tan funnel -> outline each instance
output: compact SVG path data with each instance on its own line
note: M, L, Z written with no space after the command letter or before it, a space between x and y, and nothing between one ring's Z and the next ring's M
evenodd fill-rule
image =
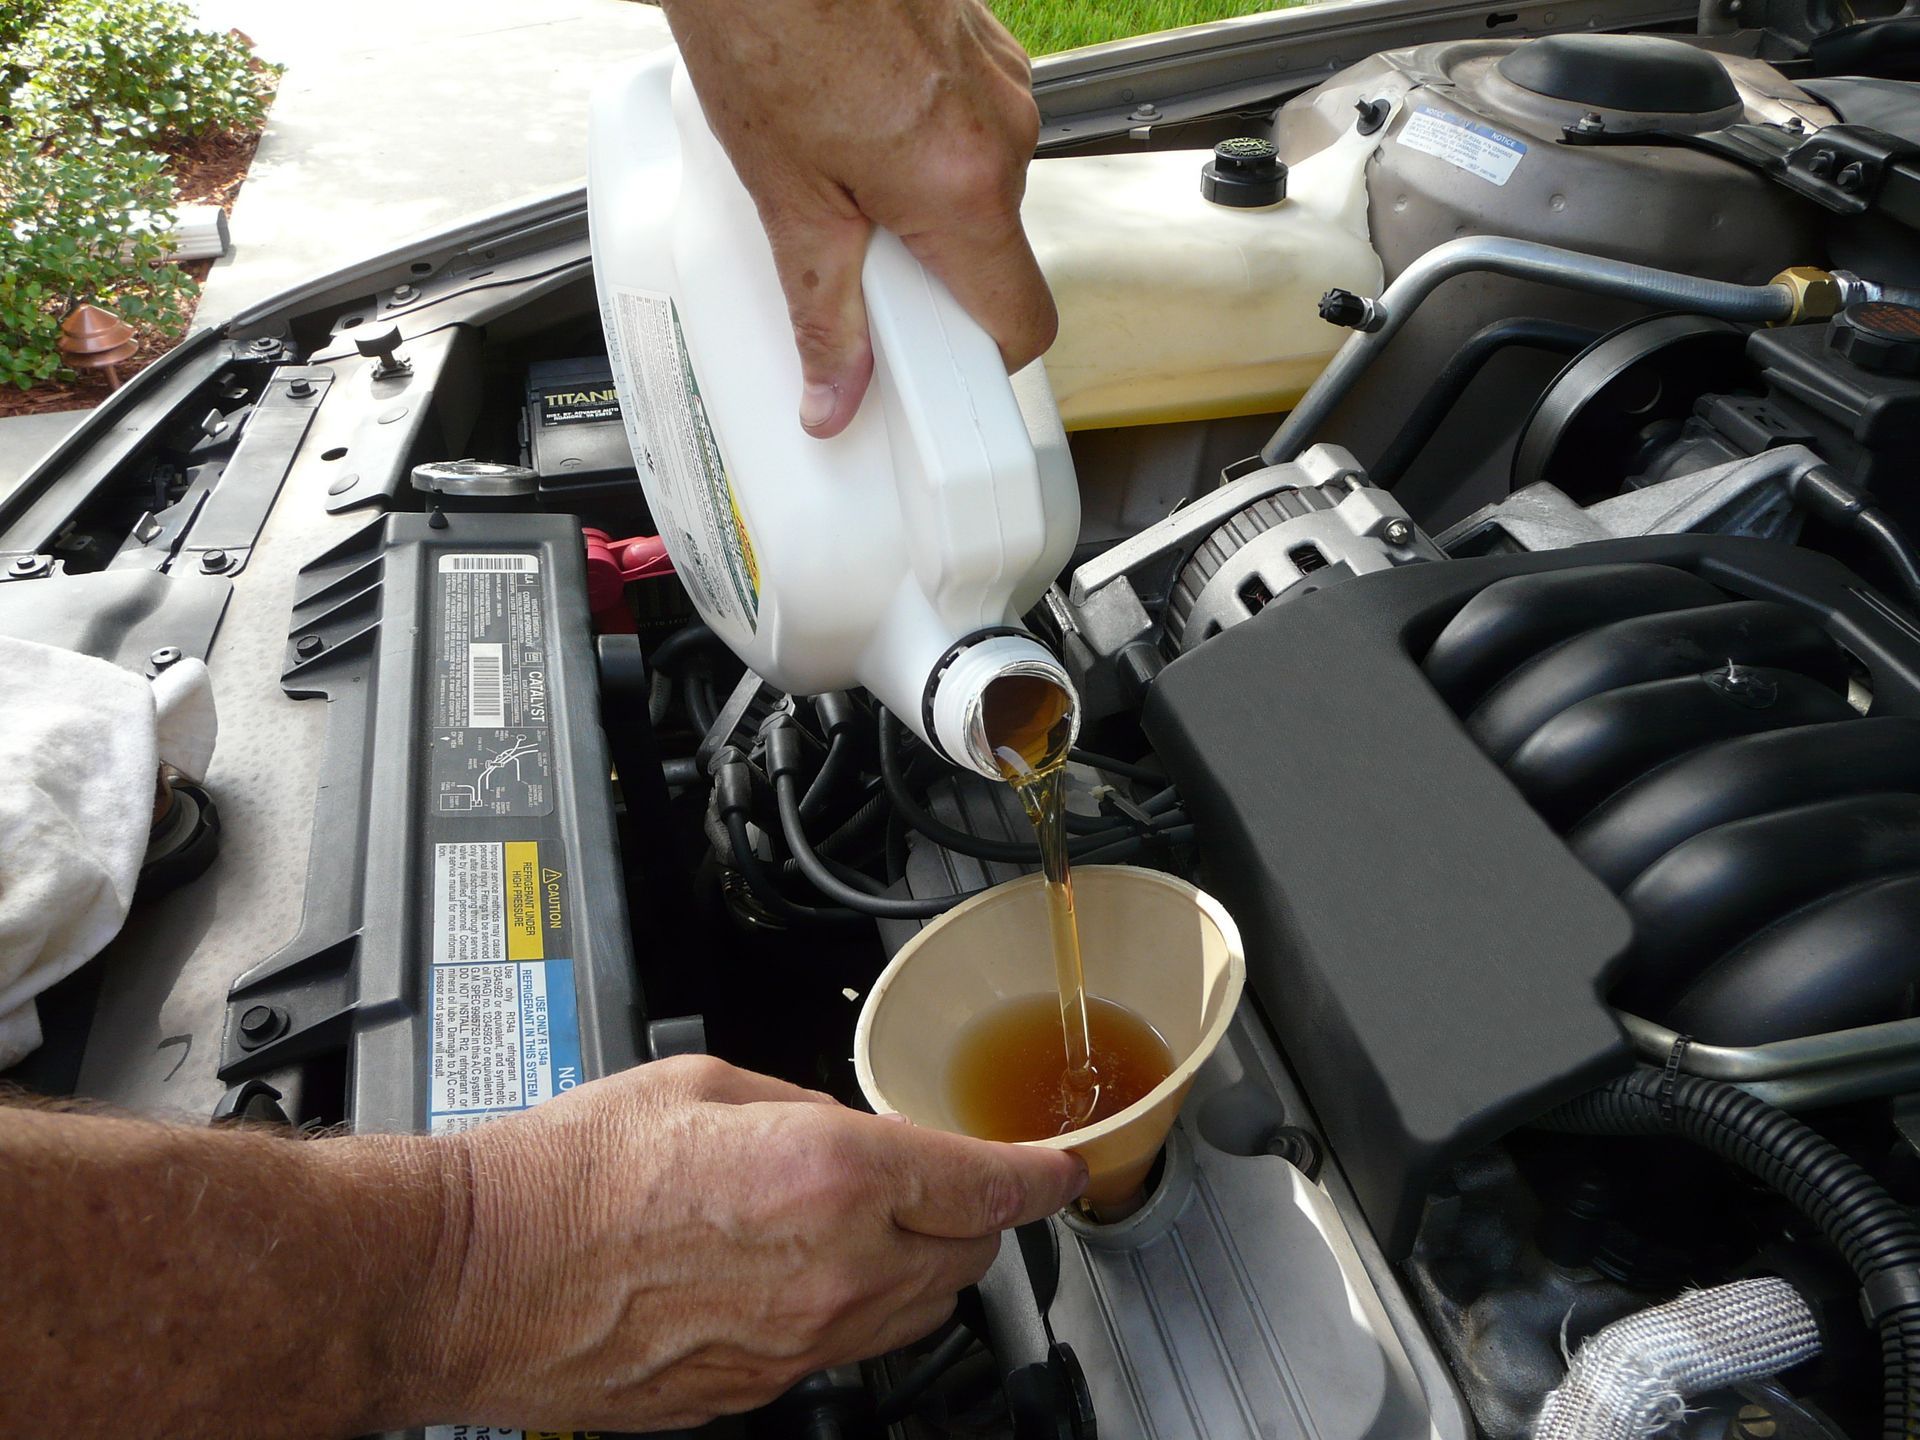
M1096 1209L1125 1210L1136 1197L1199 1068L1226 1032L1244 983L1244 959L1237 929L1218 901L1180 880L1156 871L1120 866L1081 866L1073 874L1088 993L1123 1004L1150 1022L1168 1043L1177 1063L1168 1078L1131 1107L1070 1135L1025 1143L1074 1150L1092 1172L1085 1200ZM1043 877L1032 875L995 888L939 917L899 952L868 995L856 1030L855 1063L862 1091L878 1113L899 1112L917 1124L958 1131L947 1089L947 1070L956 1041L969 1020L1001 1001L1055 988Z

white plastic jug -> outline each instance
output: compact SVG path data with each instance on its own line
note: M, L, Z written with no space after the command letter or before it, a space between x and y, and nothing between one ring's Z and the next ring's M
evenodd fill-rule
M863 686L952 761L999 778L982 730L981 707L988 687L1003 676L1040 676L1072 693L1059 661L1017 625L1067 560L1078 531L1078 492L1063 444L1046 446L1043 467L995 344L891 234L875 234L862 274L875 360L872 384L849 428L829 441L808 437L796 419L802 376L769 244L752 201L705 120L684 69L670 50L613 79L594 96L588 182L592 256L610 358L637 467L661 535L702 616L757 674L793 694ZM1033 367L1023 381L1045 387Z

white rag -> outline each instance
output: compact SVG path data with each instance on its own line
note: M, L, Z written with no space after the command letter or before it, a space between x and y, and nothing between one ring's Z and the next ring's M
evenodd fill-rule
M209 675L200 660L183 659L151 681L109 662L45 645L0 636L0 673L8 677L0 709L0 1069L12 1065L42 1043L35 997L97 954L117 933L129 912L151 830L159 765L164 761L190 780L204 779L217 731Z

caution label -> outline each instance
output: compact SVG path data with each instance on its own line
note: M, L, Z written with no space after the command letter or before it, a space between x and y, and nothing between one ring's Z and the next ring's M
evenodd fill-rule
M665 294L625 287L613 289L603 314L610 355L625 401L622 412L635 462L640 467L653 513L667 535L678 575L692 589L703 610L729 619L750 632L757 628L760 584L752 541L712 429L673 301Z
M557 840L442 842L434 845L432 946L434 965L536 960L572 954L565 856Z

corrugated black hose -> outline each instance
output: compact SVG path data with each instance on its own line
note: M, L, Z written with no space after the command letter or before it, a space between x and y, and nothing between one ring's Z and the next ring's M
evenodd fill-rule
M1621 1135L1675 1135L1691 1140L1750 1173L1799 1208L1840 1251L1861 1282L1863 1311L1880 1332L1884 1371L1883 1435L1889 1440L1911 1440L1920 1434L1920 1231L1909 1212L1857 1163L1800 1121L1732 1085L1669 1070L1642 1068L1552 1111L1540 1122L1542 1127L1575 1133Z

